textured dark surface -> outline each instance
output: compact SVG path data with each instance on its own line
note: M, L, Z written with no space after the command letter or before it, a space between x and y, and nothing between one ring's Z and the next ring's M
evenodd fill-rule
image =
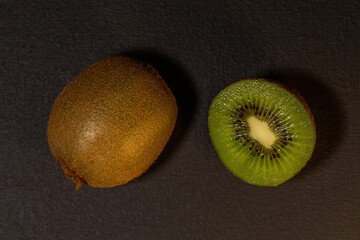
M327 239L360 239L359 95L360 91L360 5L358 1L221 1L107 1L51 1L43 3L0 0L0 174L0 239ZM157 67L175 93L180 110L179 120L174 134L164 153L146 174L124 186L107 189L94 189L86 186L75 192L73 182L64 177L61 169L52 156L47 145L46 134L47 121L53 102L63 87L88 65L104 57L117 54L128 54L147 61ZM213 97L229 84L246 77L270 77L300 91L313 111L318 131L318 140L314 156L300 174L286 183L275 188L258 187L249 185L231 175L218 158L208 137L207 122L207 110Z

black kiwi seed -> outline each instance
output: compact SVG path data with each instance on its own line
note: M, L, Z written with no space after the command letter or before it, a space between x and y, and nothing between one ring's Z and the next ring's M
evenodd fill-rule
M273 148L269 149L264 148L260 143L250 137L249 132L248 126L243 116L255 114L257 116L261 116L260 119L264 119L280 138L276 144L281 148L286 148L288 141L293 141L288 132L289 129L285 120L280 121L281 113L278 111L272 111L268 106L264 107L259 106L252 102L244 102L244 105L239 105L236 109L230 116L234 119L235 131L238 135L235 137L235 141L241 140L241 145L244 146L250 144L248 148L252 156L259 156L263 161L268 154L270 160L279 159L281 156L277 149Z

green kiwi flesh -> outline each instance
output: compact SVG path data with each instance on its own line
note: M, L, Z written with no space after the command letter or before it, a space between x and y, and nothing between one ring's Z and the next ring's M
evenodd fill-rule
M264 79L246 79L232 84L220 92L214 99L209 110L208 122L210 137L217 153L224 164L233 174L248 183L261 186L276 186L290 179L304 167L311 156L314 149L316 136L313 118L308 107L302 98L298 98L280 86Z

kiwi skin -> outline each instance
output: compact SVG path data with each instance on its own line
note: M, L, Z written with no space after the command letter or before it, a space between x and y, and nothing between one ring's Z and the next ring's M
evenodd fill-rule
M283 85L272 79L258 78L248 78L242 80L254 80L267 82L275 85L290 93L292 95L301 103L310 119L313 127L314 135L314 147L307 160L305 161L303 166L288 179L286 181L275 184L257 184L245 181L248 183L252 185L266 187L275 187L291 179L296 175L306 166L307 162L311 159L313 152L315 148L316 138L316 130L314 118L308 105L304 99L298 91L294 89L289 89L287 88ZM229 167L230 172L235 176L241 179L241 176L237 176L236 174L232 172L230 168ZM236 82L235 82L226 87L227 88L234 84L238 83ZM226 162L222 161L224 165L228 168L225 163ZM215 100L215 98L214 98L211 105L212 105ZM212 138L211 134L210 133L210 138ZM209 111L210 113L210 108Z
M84 183L90 186L102 188L118 186L126 183L144 173L158 157L168 141L175 126L178 111L175 98L171 91L158 73L151 65L123 56L116 56L103 59L95 63L83 71L71 82L66 86L55 101L49 117L47 134L50 150L63 169L66 177L74 181L77 189Z

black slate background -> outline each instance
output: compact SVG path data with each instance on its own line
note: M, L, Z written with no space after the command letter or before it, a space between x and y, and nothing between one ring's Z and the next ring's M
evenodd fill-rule
M359 93L360 83L360 3L356 1L239 1L79 1L20 1L0 0L0 179L0 239L327 239L360 239ZM178 123L170 142L156 163L146 174L124 186L107 189L97 189L86 186L75 192L73 182L64 177L61 169L52 156L47 145L46 133L47 119L56 96L80 71L101 58L118 54L127 54L146 61L157 67L176 95L180 111ZM245 183L231 175L218 158L209 139L207 127L207 111L213 97L222 89L231 83L247 77L269 77L300 91L314 113L318 134L317 145L313 157L301 173L291 180L275 188L256 187Z

